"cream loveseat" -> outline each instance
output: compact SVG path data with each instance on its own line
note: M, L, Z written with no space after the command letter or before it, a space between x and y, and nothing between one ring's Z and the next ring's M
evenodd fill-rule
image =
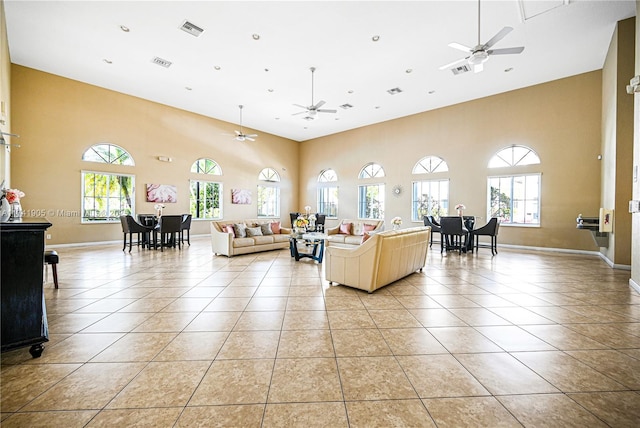
M377 233L383 230L384 226L384 221L378 220L359 220L343 219L336 227L326 229L327 239L326 245L350 248L359 246L362 242L365 231ZM346 226L350 224L350 228Z
M213 253L217 255L224 255L230 257L235 255L246 254L289 247L289 237L292 229L281 227L279 220L252 219L247 220L234 220L212 221L210 226L211 232L211 241ZM249 236L238 236L238 225L244 225L245 229L252 228L253 232L246 234ZM267 234L269 230L272 234Z
M334 282L340 284L364 290L370 293L384 286L402 278L418 270L422 270L425 265L431 231L430 227L421 226L407 229L387 231L374 234L358 247L353 248L327 247L324 254L325 275L330 284Z

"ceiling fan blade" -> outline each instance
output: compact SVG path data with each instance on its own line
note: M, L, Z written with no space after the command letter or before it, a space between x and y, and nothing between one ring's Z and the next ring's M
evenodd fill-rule
M324 113L337 113L337 110L333 109L318 109L315 111L319 112Z
M450 68L455 65L468 59L470 57L465 57L467 58L462 58L448 64L439 67L440 70L442 70Z
M253 138L258 137L258 135L256 134L248 134L250 135L245 135L245 137L250 138L248 137Z
M296 115L305 114L309 111L305 109L306 110L299 112L291 114L295 116Z
M466 52L473 52L473 49L464 45L454 42L448 45L449 47L460 50Z
M314 108L312 109L316 110L320 107L326 103L326 101L322 100L320 101L315 105L311 107Z
M308 110L308 108L309 107L298 104L292 104L295 106L301 108L305 110Z
M474 67L474 73L478 73L483 71L483 64L481 63L479 64L475 64Z
M254 139L249 136L245 136L245 139L253 142L256 140Z
M0 131L0 135L5 135L18 138L20 137L20 135L11 133L4 132Z
M513 47L511 48L505 48L499 49L489 50L486 52L490 55L495 55L514 54L518 54L524 51L524 47Z
M485 42L484 47L485 49L489 48L495 44L503 38L509 33L513 30L513 27L507 27L509 26L505 27L501 30L491 39L486 43Z

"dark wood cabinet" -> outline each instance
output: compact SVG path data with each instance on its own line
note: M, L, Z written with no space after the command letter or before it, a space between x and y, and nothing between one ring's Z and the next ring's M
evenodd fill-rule
M1 348L2 352L22 347L31 346L29 350L33 357L39 357L44 349L43 343L48 341L48 331L43 290L43 274L45 231L52 225L45 219L32 219L13 222L6 222L0 223L0 253L1 263L0 267L1 285Z

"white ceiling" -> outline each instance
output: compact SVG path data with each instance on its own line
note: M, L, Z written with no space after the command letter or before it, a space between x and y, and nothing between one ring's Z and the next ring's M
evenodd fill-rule
M485 43L506 25L515 29L493 48L525 46L523 54L491 56L481 73L456 74L438 68L466 55L448 46L452 41L473 47L477 42L477 1L50 1L4 0L11 60L18 64L230 122L229 132L239 128L239 107L242 103L244 132L265 132L298 141L302 141L602 68L616 22L635 15L635 1L592 0L536 1L531 0L481 1L481 41ZM311 66L316 67L314 102L325 100L324 108L339 110L336 114L322 114L313 121L306 121L293 104L311 105ZM185 19L206 30L197 38L179 29ZM157 56L173 63L166 69L151 62ZM386 90L399 87L403 92L391 96ZM349 103L353 108L345 110L339 106ZM121 24L131 29L124 33Z

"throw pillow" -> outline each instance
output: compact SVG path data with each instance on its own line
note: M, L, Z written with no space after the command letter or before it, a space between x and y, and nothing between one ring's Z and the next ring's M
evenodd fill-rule
M242 238L246 237L246 225L242 223L238 224L233 225L235 237L238 238Z
M281 232L281 226L280 222L273 222L270 224L272 232L275 234L280 234Z
M235 238L235 232L234 228L232 224L228 224L223 226L223 231L229 233L230 233L234 236L232 237Z
M376 226L371 224L363 224L363 230L365 233L368 232L375 230Z
M261 227L257 226L259 227L247 227L246 230L246 236L249 237L257 236L261 236L263 235L262 232Z
M352 224L353 223L341 223L340 226L339 230L340 234L345 234L349 235L351 234Z
M260 224L259 226L263 235L272 235L273 233L273 231L271 229L271 225L267 223L265 224Z
M371 236L368 232L365 231L362 238L361 243L362 244L366 242Z

